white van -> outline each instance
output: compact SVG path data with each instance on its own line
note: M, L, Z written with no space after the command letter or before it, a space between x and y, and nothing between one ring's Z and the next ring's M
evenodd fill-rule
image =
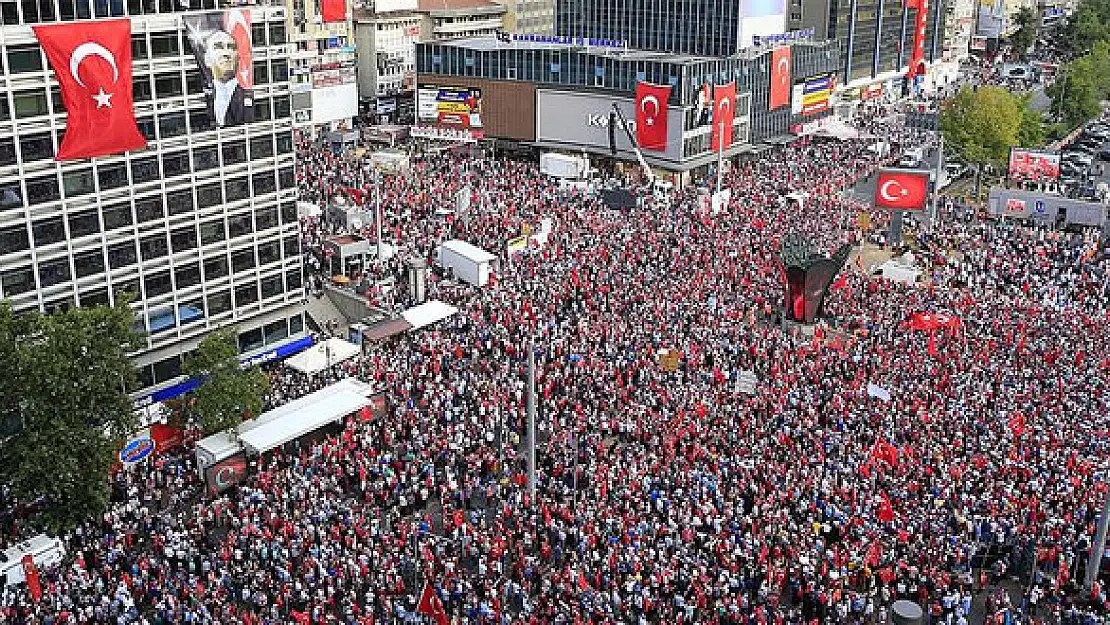
M920 165L924 159L924 149L919 147L907 149L903 152L899 160L898 165L901 167L916 167Z
M0 554L0 585L11 586L25 582L25 575L22 562L24 555L31 555L36 566L39 570L61 563L65 553L65 549L61 540L40 534L16 545Z

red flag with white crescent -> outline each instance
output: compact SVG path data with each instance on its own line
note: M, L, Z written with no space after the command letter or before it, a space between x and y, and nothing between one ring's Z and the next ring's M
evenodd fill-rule
M665 151L667 146L667 104L671 91L671 87L664 85L656 85L644 82L638 82L636 92L636 135L637 142L642 150L659 151Z
M720 150L722 145L726 148L731 145L733 138L733 123L735 114L736 98L736 84L733 82L726 85L715 85L714 90L714 113L711 142L711 149Z
M903 210L923 210L927 199L929 176L928 172L912 170L880 170L876 186L875 207Z
M791 87L791 48L787 46L782 46L773 50L770 82L769 109L773 110L790 103Z
M58 80L67 114L66 131L55 158L60 161L116 154L145 147L146 141L137 126L134 113L132 83L131 24L130 19L112 19L37 26L33 29L45 52Z

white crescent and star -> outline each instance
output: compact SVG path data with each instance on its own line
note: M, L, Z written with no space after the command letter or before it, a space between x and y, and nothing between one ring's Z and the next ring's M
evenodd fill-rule
M646 117L645 122L649 126L654 124L655 118L658 114L660 109L660 104L657 97L653 95L648 95L642 99L640 107ZM649 102L653 104L655 109L653 113L648 113L647 106Z
M727 109L731 109L731 104L728 97L722 99L718 105L718 110Z
M909 191L896 180L891 179L884 183L880 188L880 197L884 200L890 202L895 202L909 195ZM899 194L897 195L892 195L891 190L892 187L897 187L897 191L894 192Z
M788 80L788 73L790 63L788 59L784 57L779 60L777 66L777 70L779 74L781 82L786 83Z
M70 72L77 84L84 88L87 88L79 73L81 62L90 56L99 56L109 63L113 72L112 84L117 83L119 76L119 69L114 54L102 45L95 42L87 41L77 46L70 55ZM90 96L97 102L97 109L105 107L111 108L111 98L113 94L105 91L101 85L97 94Z

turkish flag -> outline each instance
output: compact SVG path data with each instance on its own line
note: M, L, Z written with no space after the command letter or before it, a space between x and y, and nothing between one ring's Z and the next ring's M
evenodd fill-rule
M884 439L875 443L871 452L871 459L884 462L893 468L897 467L899 462L898 457L898 449Z
M671 91L671 87L638 82L636 92L636 140L642 150L665 151L667 143L667 104Z
M447 625L449 621L442 603L428 582L426 582L416 613L432 617L438 625Z
M346 20L347 9L345 0L322 0L322 18L324 23L335 22L342 22Z
M879 521L883 523L891 523L894 519L894 512L889 498L886 494L882 495L882 500L877 510L876 516Z
M928 191L928 172L904 170L880 170L876 187L875 202L875 207L903 210L924 210Z
M1008 426L1015 438L1021 436L1025 430L1025 419L1024 414L1020 412L1017 412L1012 415L1008 421Z
M28 586L29 593L35 602L41 601L42 595L42 589L38 571L32 556L28 554L23 556L21 563L24 570L25 580Z
M113 19L38 26L32 27L55 71L67 113L66 132L55 158L60 161L116 154L145 147L146 140L137 127L133 107L132 77L131 28L130 19Z
M731 145L733 137L733 125L736 101L736 86L734 82L725 85L715 85L714 90L714 115L711 142L712 150L721 150Z
M782 46L775 49L772 54L772 65L770 75L770 86L769 109L773 110L790 103L791 87L791 48L787 46Z

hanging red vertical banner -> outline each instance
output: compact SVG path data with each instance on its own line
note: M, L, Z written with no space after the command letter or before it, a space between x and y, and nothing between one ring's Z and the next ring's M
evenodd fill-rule
M736 94L736 83L732 82L726 85L716 85L714 89L714 115L711 139L711 148L715 151L729 147L733 140L733 125L735 112Z
M42 589L38 571L32 556L28 554L23 556L22 560L22 564L29 592L33 600L37 602L42 599Z
M920 75L925 75L925 38L926 34L928 9L927 0L907 0L904 5L906 9L914 8L917 12L916 14L913 46L906 76L908 80Z

